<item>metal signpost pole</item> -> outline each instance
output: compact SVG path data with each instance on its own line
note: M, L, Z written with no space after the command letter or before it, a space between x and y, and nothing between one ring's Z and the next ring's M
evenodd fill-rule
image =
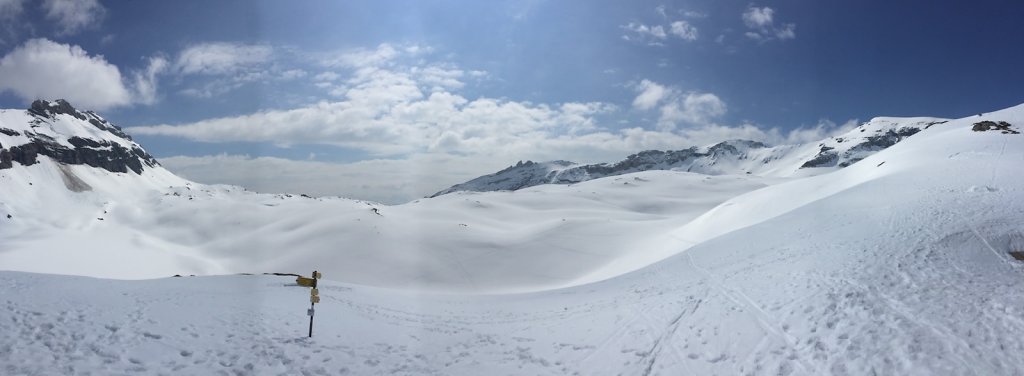
M308 314L310 318L308 335L311 339L313 328L313 318L315 311L315 303L319 302L319 298L317 286L318 279L321 279L321 274L315 270L312 275L312 287L310 295L311 308L309 309Z

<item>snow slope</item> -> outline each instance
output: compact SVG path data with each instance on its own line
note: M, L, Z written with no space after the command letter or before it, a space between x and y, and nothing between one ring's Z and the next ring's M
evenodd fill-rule
M640 251L635 242L664 234L737 194L765 187L767 179L747 177L712 177L695 174L654 171L571 186L545 186L514 193L459 194L392 207L343 199L316 199L297 196L256 194L233 187L209 187L186 182L160 189L123 183L124 179L148 178L150 173L113 179L105 172L82 166L64 166L94 189L72 194L62 185L58 165L46 160L31 169L32 185L21 174L29 169L0 171L0 197L19 197L14 201L2 200L0 214L13 213L0 230L0 263L4 269L117 278L155 278L173 275L290 271L318 268L345 281L378 286L446 291L483 292L536 290L561 286L627 253Z
M1024 158L1024 136L993 131L973 132L972 124L981 120L1006 121L1018 132L1024 122L1024 105L937 125L838 172L780 183L738 195L662 235L678 241L625 254L578 282L602 280L559 289L519 294L465 295L402 291L325 281L313 339L305 339L307 291L283 277L235 276L119 281L8 272L0 273L0 329L13 335L0 337L0 365L6 374L130 373L175 374L583 374L924 375L943 374L1014 375L1024 368L1024 267L1006 253L1024 248L1023 177L1017 173ZM532 191L449 195L415 205L439 202L459 213L481 196L503 199L480 202L495 206L514 199L532 212L542 207L525 204L551 193L548 186ZM391 207L379 208L383 218L402 217ZM593 245L609 238L577 238L577 242ZM481 216L470 227L494 218ZM545 232L519 234L520 240ZM618 204L644 201L635 196ZM325 273L327 279L348 278Z
M126 168L113 153L85 160L103 145L118 145L148 157L139 145L94 113L77 111L66 102L36 102L31 110L0 110L0 127L7 130L0 146L16 155L12 164L0 171L0 265L2 269L128 279L156 278L174 275L291 271L317 268L348 282L387 287L456 292L500 292L540 290L563 286L630 252L643 252L638 242L656 238L734 196L778 181L759 177L733 177L656 171L570 186L540 187L517 193L461 194L393 206L336 198L256 194L237 187L201 185L177 177L155 163L138 162L143 168L137 173ZM60 150L53 157L18 150Z

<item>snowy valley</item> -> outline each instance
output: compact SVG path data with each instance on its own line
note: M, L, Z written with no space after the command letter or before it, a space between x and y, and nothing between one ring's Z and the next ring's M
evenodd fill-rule
M0 110L0 329L0 366L5 374L451 374L707 375L1018 374L1024 364L1024 265L1010 254L1024 249L1024 178L1019 173L1024 150L1024 105L960 119L878 117L846 133L813 144L772 146L735 140L681 151L644 151L615 164L522 163L409 203L390 206L342 198L260 194L237 187L199 184L174 176L122 131L94 113L78 111L65 102L36 102L30 110ZM288 272L305 274L315 269L324 272L314 338L304 337L308 291L287 277L238 273Z

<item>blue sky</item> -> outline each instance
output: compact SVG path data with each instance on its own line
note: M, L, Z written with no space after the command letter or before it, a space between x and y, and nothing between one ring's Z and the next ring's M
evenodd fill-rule
M419 197L522 160L612 161L645 149L676 149L734 138L749 138L774 143L813 141L875 116L916 116L959 117L1023 103L1024 6L1012 1L948 2L920 1L327 1L291 2L227 1L121 2L88 0L0 1L0 108L23 108L34 98L67 98L78 107L94 109L126 129L172 171L201 182L238 184L260 191L337 195L395 203Z

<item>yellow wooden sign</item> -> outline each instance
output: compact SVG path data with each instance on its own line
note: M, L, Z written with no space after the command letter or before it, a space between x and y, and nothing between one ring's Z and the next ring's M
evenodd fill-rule
M312 287L314 283L314 279L299 276L296 280L296 283L300 286L308 287Z

